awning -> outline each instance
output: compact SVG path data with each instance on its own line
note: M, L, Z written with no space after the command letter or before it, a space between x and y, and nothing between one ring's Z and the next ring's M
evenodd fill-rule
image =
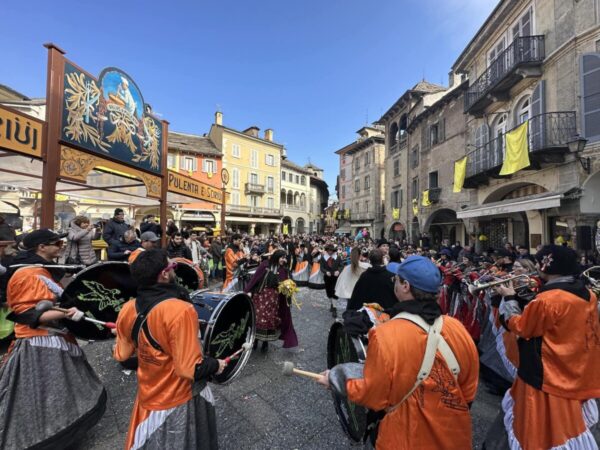
M212 213L208 212L194 211L186 211L182 216L181 220L192 221L196 221L215 222L215 217Z
M491 203L480 206L468 208L457 212L457 218L462 219L507 214L532 210L536 210L560 207L563 194L555 193L547 193L539 195L526 197L519 199L514 199Z
M271 218L273 219L265 218L260 218L238 217L232 217L226 216L226 222L231 222L254 223L266 223L279 224L283 221L279 218Z
M352 229L353 228L362 227L372 227L372 223L359 223L357 224L351 224Z

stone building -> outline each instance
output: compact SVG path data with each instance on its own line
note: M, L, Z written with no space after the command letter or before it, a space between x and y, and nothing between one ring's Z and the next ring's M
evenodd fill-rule
M328 185L324 180L324 170L311 163L310 163L304 166L310 173L310 185L309 208L309 220L308 233L323 233L325 229L325 209L327 208L329 197Z
M284 158L281 163L281 193L280 202L282 210L283 220L283 228L290 234L304 233L308 230L309 216L310 180L312 172L306 168L298 165Z
M356 141L335 152L340 158L340 170L338 192L342 219L339 232L355 234L360 230L366 228L372 236L378 237L382 236L383 230L384 197L385 193L385 142L384 127L380 125L375 125L364 127L357 131L358 137Z
M600 149L600 14L598 0L581 0L573 2L560 0L502 0L453 64L452 73L468 77L469 86L465 94L464 110L467 117L467 167L464 188L472 191L475 197L467 207L457 212L457 218L463 219L468 230L477 237L477 243L496 248L506 242L525 245L534 250L537 245L552 242L569 242L580 249L589 248L594 225L600 217L600 168L595 157ZM500 177L499 172L506 155L506 134L526 121L528 125L527 137L530 166L511 175Z

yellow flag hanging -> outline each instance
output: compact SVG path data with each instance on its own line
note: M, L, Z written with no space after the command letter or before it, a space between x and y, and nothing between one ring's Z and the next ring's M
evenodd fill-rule
M349 209L345 209L344 212L344 218L346 219L350 218L350 211Z
M399 208L393 208L392 213L392 219L394 220L398 220L400 216L400 212Z
M431 202L429 199L429 190L425 190L422 194L422 206L431 206L432 203Z
M465 178L466 177L467 155L454 163L454 181L453 192L457 193L461 192L463 187Z
M288 224L283 224L282 230L282 234L288 234L289 229Z
M505 135L506 152L504 161L499 175L509 175L527 167L530 165L529 155L528 132L528 121Z
M416 198L412 200L412 207L414 216L417 216L418 214L418 198L417 200Z

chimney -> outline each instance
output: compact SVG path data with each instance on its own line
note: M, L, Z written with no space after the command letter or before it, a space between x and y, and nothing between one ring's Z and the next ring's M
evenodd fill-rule
M273 142L273 130L271 129L266 129L264 133L264 140L271 142Z
M215 111L215 124L218 125L222 125L223 115L221 111L217 111L216 113Z
M255 126L252 126L243 131L243 133L253 137L258 138L260 129L259 128Z

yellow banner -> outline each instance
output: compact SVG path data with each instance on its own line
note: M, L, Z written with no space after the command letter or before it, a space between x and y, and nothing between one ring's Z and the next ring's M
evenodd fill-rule
M394 220L398 220L400 216L400 209L398 208L393 208L392 213L392 219Z
M509 175L527 167L530 165L529 155L528 132L528 121L505 135L506 153L505 158L499 175Z
M418 215L419 208L418 207L418 198L417 200L416 198L412 200L412 203L413 215L416 216Z
M168 174L168 191L181 194L200 200L203 200L212 203L221 204L223 198L221 190L205 183L175 172L169 169Z
M463 187L466 174L466 169L468 157L466 156L459 160L454 162L454 181L453 192L457 193L461 192Z
M349 219L350 217L350 211L349 209L345 209L344 212L344 217L345 219Z
M41 158L42 154L42 144L44 127L42 122L30 116L21 113L17 111L0 106L0 148L34 157Z
M282 234L289 234L289 228L288 224L283 224L282 230Z
M431 202L429 199L429 190L425 190L422 194L422 206L431 206L432 203Z

